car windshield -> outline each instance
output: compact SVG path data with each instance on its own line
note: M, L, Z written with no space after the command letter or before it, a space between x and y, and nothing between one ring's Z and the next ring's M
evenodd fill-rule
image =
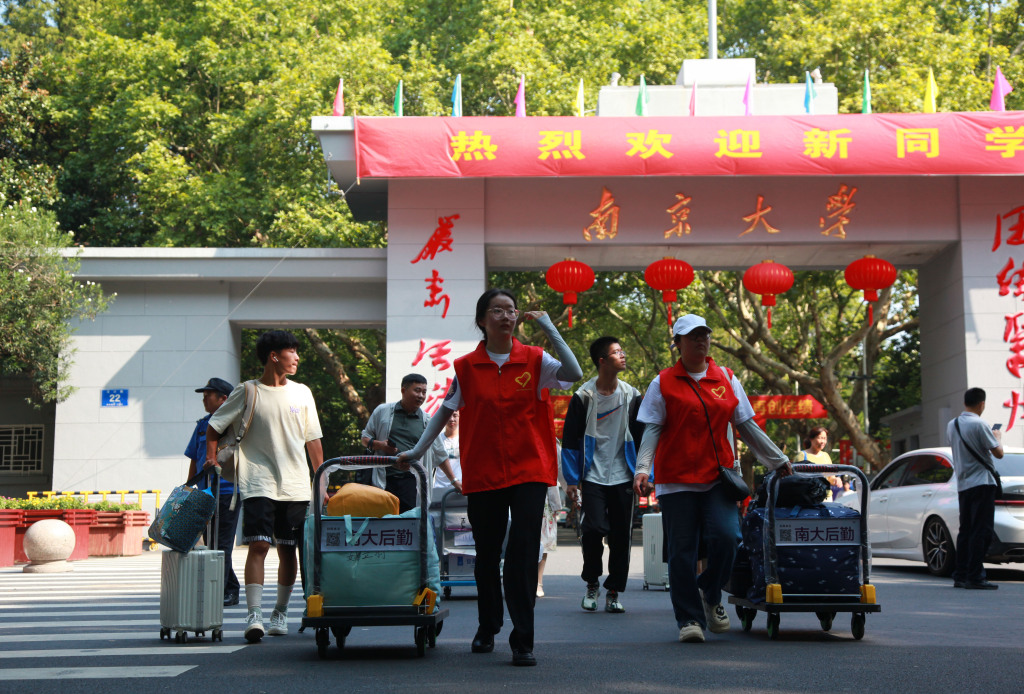
M1018 453L1006 453L1003 458L995 461L997 470L1001 476L1016 477L1024 477L1024 454Z

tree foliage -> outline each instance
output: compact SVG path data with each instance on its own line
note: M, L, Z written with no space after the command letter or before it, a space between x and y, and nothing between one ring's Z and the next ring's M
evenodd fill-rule
M33 207L27 201L0 208L0 293L3 297L0 307L0 375L27 375L33 383L32 401L37 403L63 400L73 391L67 380L71 355L71 321L91 319L104 310L109 302L98 285L91 282L81 283L72 276L78 267L78 260L61 252L72 244L70 233L60 231L51 212Z

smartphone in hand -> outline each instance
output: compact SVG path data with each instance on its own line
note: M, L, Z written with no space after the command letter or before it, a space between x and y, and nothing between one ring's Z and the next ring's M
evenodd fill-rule
M1002 425L1002 423L997 423L992 426L993 431L1001 429Z

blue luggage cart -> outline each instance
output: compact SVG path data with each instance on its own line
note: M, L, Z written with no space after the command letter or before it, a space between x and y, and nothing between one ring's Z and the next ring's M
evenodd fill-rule
M858 475L861 507L860 514L830 513L826 507L821 514L804 514L788 518L779 518L775 502L781 477L773 474L769 480L767 502L763 511L762 548L750 548L752 563L763 561L765 593L762 597L730 595L729 602L734 605L744 631L750 631L756 612L767 612L768 637L778 639L781 614L791 612L814 612L818 618L822 629L829 632L837 613L851 613L851 631L856 640L863 638L867 613L880 612L881 606L876 602L875 588L870 582L870 546L867 523L869 484L863 472L854 466L835 465L793 464L794 471L801 473L850 473ZM829 577L827 568L810 566L809 560L819 564L835 563L854 568L853 579L846 570ZM826 575L809 588L802 569L823 569ZM789 578L785 565L791 567Z

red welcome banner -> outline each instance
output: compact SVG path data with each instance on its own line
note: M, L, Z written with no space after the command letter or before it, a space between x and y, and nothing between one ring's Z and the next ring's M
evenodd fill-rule
M828 116L638 117L458 117L357 117L355 123L357 172L361 178L462 177L800 175L953 175L1024 174L1024 111L920 114L852 114Z

